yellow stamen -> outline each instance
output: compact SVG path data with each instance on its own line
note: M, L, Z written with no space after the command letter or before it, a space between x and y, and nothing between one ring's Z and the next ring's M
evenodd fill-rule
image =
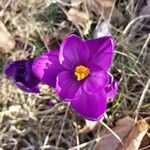
M90 71L88 68L82 65L78 66L75 68L75 73L74 73L77 77L78 82L79 81L83 79L89 75Z

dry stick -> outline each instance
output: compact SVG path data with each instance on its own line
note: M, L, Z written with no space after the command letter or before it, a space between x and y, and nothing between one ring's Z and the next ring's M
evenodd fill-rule
M109 16L107 21L108 21L109 24L111 20L111 19L115 6L116 0L113 2L113 5L110 12ZM95 29L97 29L99 25L100 25L102 20L101 21L101 17L99 17L99 20L97 24Z
M49 138L49 136L52 130L52 126L49 130L47 135L44 141L43 146L41 149L44 150L46 148L42 148L47 145ZM51 112L55 110L53 109L55 109L61 104L62 106L62 103L60 103L58 104L54 106L52 106L54 107L50 109L51 111ZM50 118L50 120L53 118L56 113L56 111ZM44 111L44 114L48 115L46 114L50 113L50 111L46 111L48 112ZM45 116L41 119L42 120L43 120ZM40 120L40 122L41 122L41 121ZM53 122L52 123L53 125Z
M102 121L101 122L101 123L106 129L112 133L119 142L123 145L123 143L119 136L110 128Z
M116 1L117 0L114 0L113 5L110 12L108 20L109 24L110 23L113 12L115 7Z
M143 18L147 18L150 17L150 15L144 15L140 16L132 20L126 27L123 32L123 34L126 34L131 26L133 24L138 20Z
M59 103L54 106L50 109L39 112L37 112L37 115L42 115L50 113L54 111L57 107L62 105L64 103L60 102L62 103Z
M63 150L63 148L57 147L52 145L43 145L45 146L40 146L40 147L42 150L47 149L58 149L59 148L59 150Z
M140 16L132 20L126 27L123 32L124 35L127 33L131 26L133 24L138 20L142 18L145 18L150 17L150 15L142 15L144 16ZM149 38L147 38L143 47L140 53L136 62L134 63L133 68L135 68L137 64L137 62L139 59L139 58L142 54L144 50L148 44L149 40L150 40L150 36L147 37ZM129 80L130 76L129 74L129 78L128 76L127 81ZM135 120L137 119L136 117ZM147 88L147 90L148 90L148 89Z
M56 145L56 147L58 147L61 137L65 123L66 118L68 113L68 108L69 110L70 103L68 103L68 105L66 109L65 115L64 116L63 121L60 132L58 138ZM57 148L56 150L58 150Z
M143 46L139 55L138 56L136 61L135 62L133 66L133 70L135 68L137 64L140 57L144 51L144 50L147 46L150 39L150 33L146 40ZM123 32L123 34L126 34L130 27L130 25L131 25L133 24L129 24L134 20L132 20L127 26ZM129 80L130 76L129 74L129 78L128 76L127 81ZM148 15L149 16L150 18L150 15ZM146 16L147 16L147 15L146 14ZM138 16L138 18L139 18L139 17Z
M150 85L150 77L144 89L140 98L140 100L136 110L135 111L135 116L136 114L135 118L135 122L137 122L139 111L141 107L145 97L147 91Z
M134 13L133 12L134 8L133 10L134 4L134 0L130 0L131 2L130 1L127 7L130 8L129 12L131 16L132 18Z
M133 70L135 68L138 62L140 57L144 51L147 46L150 39L150 33L146 40L142 48L140 53L137 58L137 59L134 64L133 66ZM129 78L128 76L127 81Z
M13 0L9 0L6 4L4 8L0 11L0 17L2 17L5 11L12 1Z
M47 145L49 138L49 136L52 130L52 126L49 130L47 135L44 141L43 146ZM43 150L43 149L42 148L42 150Z
M99 137L95 139L88 142L83 143L79 145L68 149L69 150L76 150L80 148L82 148L88 145L89 144L96 142L97 142L103 138Z
M57 0L55 1L65 6L70 6L72 5L64 1L60 0Z
M76 136L77 144L77 146L80 145L78 133ZM80 150L80 148L77 148L77 150Z
M78 1L80 0L76 1L76 4L71 3L73 4L71 4L61 0L57 0L55 1L65 6L76 6L81 4L83 0L82 0Z
M149 145L145 147L138 150L146 150L150 149L150 145Z
M76 136L77 146L81 144L80 143L78 132L77 125L74 121L74 124L76 132ZM77 148L77 150L80 150L80 148Z
M139 55L135 63L135 66L138 62L139 58L142 54L144 50L147 46L150 39L150 34L149 34L145 42Z
M54 3L58 3L64 6L73 6L71 4L61 0L54 0ZM45 2L48 8L53 2L51 1L53 0L45 0Z

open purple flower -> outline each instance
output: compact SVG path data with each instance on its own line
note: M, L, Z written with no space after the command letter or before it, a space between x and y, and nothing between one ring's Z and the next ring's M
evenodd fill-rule
M32 68L33 60L31 59L27 60L23 60L15 61L11 63L6 67L5 72L6 75L13 78L15 83L17 87L24 91L34 93L38 93L39 91L39 87L38 85L40 81L39 80L34 74L32 70Z
M112 38L108 36L103 37L96 39L84 41L75 35L70 35L72 36L67 37L60 46L60 50L56 50L50 51L40 56L34 61L33 66L33 70L36 76L44 83L50 86L55 87L58 94L64 101L69 101L74 110L79 113L87 119L92 120L99 120L101 116L102 116L106 109L107 100L107 96L105 88L108 83L109 79L107 72L111 65L113 52L113 47Z

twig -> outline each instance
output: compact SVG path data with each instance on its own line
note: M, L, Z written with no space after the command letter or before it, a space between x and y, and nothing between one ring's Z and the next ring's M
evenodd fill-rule
M68 105L66 109L66 110L63 120L60 132L58 138L56 145L56 147L58 147L62 134L65 123L66 118L68 113L68 108L69 110L70 103L68 103ZM58 149L57 148L57 150L58 150Z
M88 142L83 143L79 145L68 149L69 150L76 150L80 148L82 148L88 145L89 144L96 142L97 142L103 138L99 137L95 139Z
M113 12L115 7L116 1L117 0L114 0L111 10L109 15L108 22L110 23Z
M101 120L101 124L109 131L114 135L119 142L123 145L123 143L119 136L110 128L102 121Z
M145 97L147 91L150 85L150 77L144 89L140 98L139 104L138 105L135 111L135 116L136 114L135 118L135 122L137 122L139 111L141 107Z
M3 14L12 1L13 0L8 0L8 1L5 6L0 12L0 17L4 16L3 15Z
M52 129L52 126L49 130L47 135L44 141L43 146L46 146L48 142L50 133L51 133ZM43 150L43 149L42 148L42 150Z
M46 145L39 147L42 149L56 149L63 150L63 148L58 147L51 145Z
M143 52L147 46L150 40L150 34L149 34L145 42L139 55L135 63L135 66L137 64L140 57L143 53Z
M75 127L76 132L76 136L77 146L81 145L80 144L78 132L77 126L76 122L73 122L73 123ZM77 147L77 150L79 150L81 149Z
M150 145L149 145L145 147L138 150L148 150L150 147Z
M127 33L131 26L133 24L140 19L145 18L146 18L150 17L150 15L144 15L140 16L132 20L126 27L123 32L124 35Z
M65 6L77 6L81 4L83 0L79 0L81 1L77 0L76 3L76 4L71 3L71 4L61 0L56 0L57 2Z

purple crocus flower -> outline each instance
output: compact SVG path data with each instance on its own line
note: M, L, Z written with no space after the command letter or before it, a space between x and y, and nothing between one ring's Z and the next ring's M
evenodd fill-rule
M111 65L112 61L113 49L113 45L112 38L109 36L102 37L97 39L89 40L84 41L75 35L71 35L65 39L60 46L60 50L53 50L46 53L36 59L33 64L33 71L38 78L44 83L50 86L55 88L59 96L65 101L70 102L72 108L79 113L85 118L91 120L99 120L103 114L106 110L107 98L107 94L105 90L109 80L109 76L107 72Z
M33 60L31 59L27 60L23 60L15 61L9 64L8 65L5 70L5 74L8 76L13 78L15 83L17 87L24 91L34 93L38 93L39 91L39 87L38 85L40 81L39 80L34 74L32 70L32 68Z

